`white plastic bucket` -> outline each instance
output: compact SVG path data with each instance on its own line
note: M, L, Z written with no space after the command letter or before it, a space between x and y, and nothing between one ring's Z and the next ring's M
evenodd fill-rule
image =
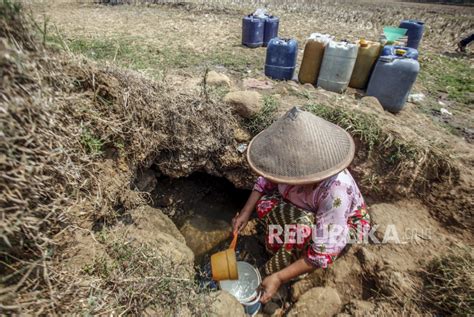
M261 304L262 303L258 302L257 303L251 306L244 306L244 310L246 314L252 317L256 316L256 314L260 311L261 305Z
M239 278L238 280L230 280L220 281L219 284L220 288L228 292L236 298L239 302L245 306L245 310L254 315L257 313L260 307L260 302L261 293L258 288L262 281L261 276L258 270L248 263L243 261L237 261L237 267Z

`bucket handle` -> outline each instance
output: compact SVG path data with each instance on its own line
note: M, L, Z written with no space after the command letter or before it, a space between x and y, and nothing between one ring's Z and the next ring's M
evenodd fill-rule
M259 302L262 294L262 291L258 291L256 298L252 301L247 303L241 303L245 306L251 306Z
M235 250L237 243L238 232L237 230L233 232L233 238L229 247L229 249L231 249Z

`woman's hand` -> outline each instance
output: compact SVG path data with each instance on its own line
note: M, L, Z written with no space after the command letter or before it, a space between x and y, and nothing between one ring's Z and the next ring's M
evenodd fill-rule
M245 205L242 209L240 213L237 213L235 217L232 220L233 233L234 232L238 232L245 228L252 213L255 208L257 201L262 197L262 193L260 193L257 191L253 190L248 199Z
M232 222L233 232L239 232L244 229L248 222L249 216L244 213L237 213L233 219L232 218Z
M262 282L260 287L263 291L262 297L261 297L260 301L264 304L271 300L273 296L278 290L282 283L281 279L280 279L276 273L273 274L268 276Z

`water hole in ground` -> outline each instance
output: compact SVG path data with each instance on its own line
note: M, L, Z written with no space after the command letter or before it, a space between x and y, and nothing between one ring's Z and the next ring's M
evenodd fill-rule
M156 185L151 192L152 206L160 209L172 219L184 237L188 246L195 254L196 265L201 268L209 263L210 255L218 251L228 248L232 235L231 221L234 216L244 205L251 191L237 188L225 178L218 177L203 173L194 173L187 177L179 178L173 178L162 176L156 177ZM262 261L258 259L265 255L264 243L260 240L261 236L254 229L253 234L239 236L237 251L239 260L245 260L254 265L260 265Z

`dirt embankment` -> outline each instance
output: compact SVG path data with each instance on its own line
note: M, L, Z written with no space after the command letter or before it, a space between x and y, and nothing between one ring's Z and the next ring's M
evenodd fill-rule
M148 307L175 313L183 310L198 314L205 300L197 292L192 278L183 278L183 271L193 271L193 255L174 225L157 211L151 217L138 207L147 205L147 195L130 189L137 170L156 162L162 174L177 177L187 175L197 170L239 181L243 181L241 160L236 158L233 137L237 122L226 107L203 97L187 94L164 84L155 83L135 73L99 66L80 58L49 52L32 38L19 6L6 1L2 8L0 57L2 68L1 104L2 146L1 172L2 178L1 262L2 288L0 295L2 311L16 313L103 313L115 311L138 313ZM149 224L162 225L161 234L148 238L154 229ZM107 237L100 229L116 227ZM179 301L180 305L171 305L170 299ZM134 231L125 227L131 224L138 229ZM176 253L183 254L185 260L181 261ZM143 226L139 219L147 219Z

